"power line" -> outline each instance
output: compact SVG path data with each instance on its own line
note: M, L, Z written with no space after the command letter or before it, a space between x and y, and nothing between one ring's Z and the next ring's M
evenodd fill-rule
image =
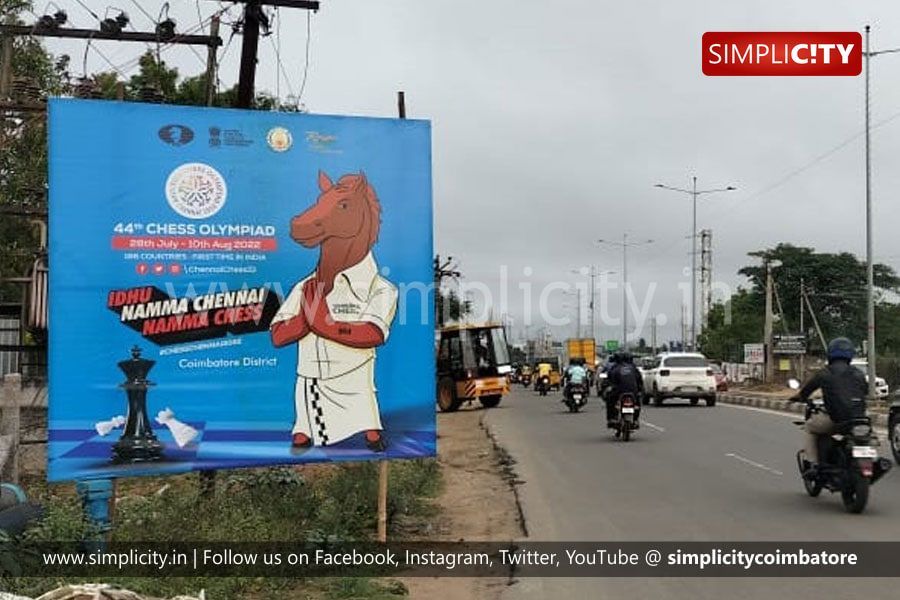
M282 60L280 47L281 43L280 27L281 23L280 14L276 8L277 21L276 26L276 34L277 42L272 40L272 36L269 36L270 43L272 44L275 51L278 68L276 71L276 93L279 103L281 102L280 84L282 75L284 78L290 95L294 97L294 89L289 75Z
M183 33L178 35L190 35L202 29L211 21L213 17L229 12L232 7L221 8L221 9L211 15L198 25L195 25L189 28ZM145 52L143 52L136 57L119 64L116 70L123 70L127 72L139 64L142 57L144 56ZM175 47L178 44L170 43L163 43L157 53L161 53ZM202 61L204 65L206 61Z
M97 14L91 9L81 0L75 0L79 5L99 22L101 22L102 21L98 14Z
M304 66L302 80L297 101L298 105L301 104L307 81L310 58L311 23L311 13L307 11L307 23Z
M143 7L137 0L130 0L146 17L155 27L158 23L149 12L145 9Z

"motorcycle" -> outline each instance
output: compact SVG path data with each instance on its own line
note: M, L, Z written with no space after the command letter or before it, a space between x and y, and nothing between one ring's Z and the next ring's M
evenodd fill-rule
M530 386L532 381L532 375L530 374L522 374L520 378L520 383L526 388Z
M617 419L614 426L616 438L626 442L629 441L633 431L639 429L639 404L634 395L627 393L621 394L616 404L617 415Z
M866 507L869 495L869 488L886 474L892 467L891 461L878 456L879 438L874 434L869 416L860 416L837 425L833 434L829 436L818 436L819 465L814 469L809 469L804 450L797 452L797 463L806 492L812 497L817 497L824 488L833 493L840 492L845 509L852 513L861 513ZM820 401L808 400L805 415L807 420L815 414L825 412L824 406ZM799 389L799 382L791 380L788 385L793 389ZM805 421L793 421L797 425L805 428Z
M573 383L568 385L564 394L564 401L570 412L577 413L586 403L587 391L585 385L578 383Z
M535 391L538 391L541 396L546 396L550 388L550 381L549 377L545 375L546 376L540 376L535 382Z

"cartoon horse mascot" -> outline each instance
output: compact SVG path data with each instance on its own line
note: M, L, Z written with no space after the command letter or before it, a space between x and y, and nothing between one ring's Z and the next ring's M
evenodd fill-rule
M396 287L380 276L371 249L377 239L380 226L380 205L375 192L363 173L343 175L335 184L324 172L319 171L318 184L321 192L316 203L291 221L290 237L305 248L320 247L320 255L315 271L295 285L274 317L271 328L272 343L278 348L296 342L298 346L297 378L295 389L296 420L292 432L292 446L296 448L332 445L363 431L368 449L382 453L386 447L374 382L375 348L385 343L396 309L398 294Z

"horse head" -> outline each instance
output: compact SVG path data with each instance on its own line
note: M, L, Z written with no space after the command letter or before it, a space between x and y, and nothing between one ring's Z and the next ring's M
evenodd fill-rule
M330 240L353 240L363 242L367 251L376 242L380 225L380 206L374 190L363 173L344 175L334 184L325 172L320 171L318 179L320 193L315 204L291 220L290 235L298 243L307 248L312 248L326 243Z

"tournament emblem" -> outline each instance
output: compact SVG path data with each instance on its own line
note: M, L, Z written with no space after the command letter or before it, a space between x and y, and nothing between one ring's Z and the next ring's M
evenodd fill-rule
M280 127L274 127L267 133L267 142L270 148L276 152L284 152L291 148L293 141L291 133L286 128Z
M224 179L218 171L212 167L203 163L186 163L173 170L166 181L165 190L167 199L171 208L181 216L192 219L204 219L215 215L224 205L227 194L227 187Z

